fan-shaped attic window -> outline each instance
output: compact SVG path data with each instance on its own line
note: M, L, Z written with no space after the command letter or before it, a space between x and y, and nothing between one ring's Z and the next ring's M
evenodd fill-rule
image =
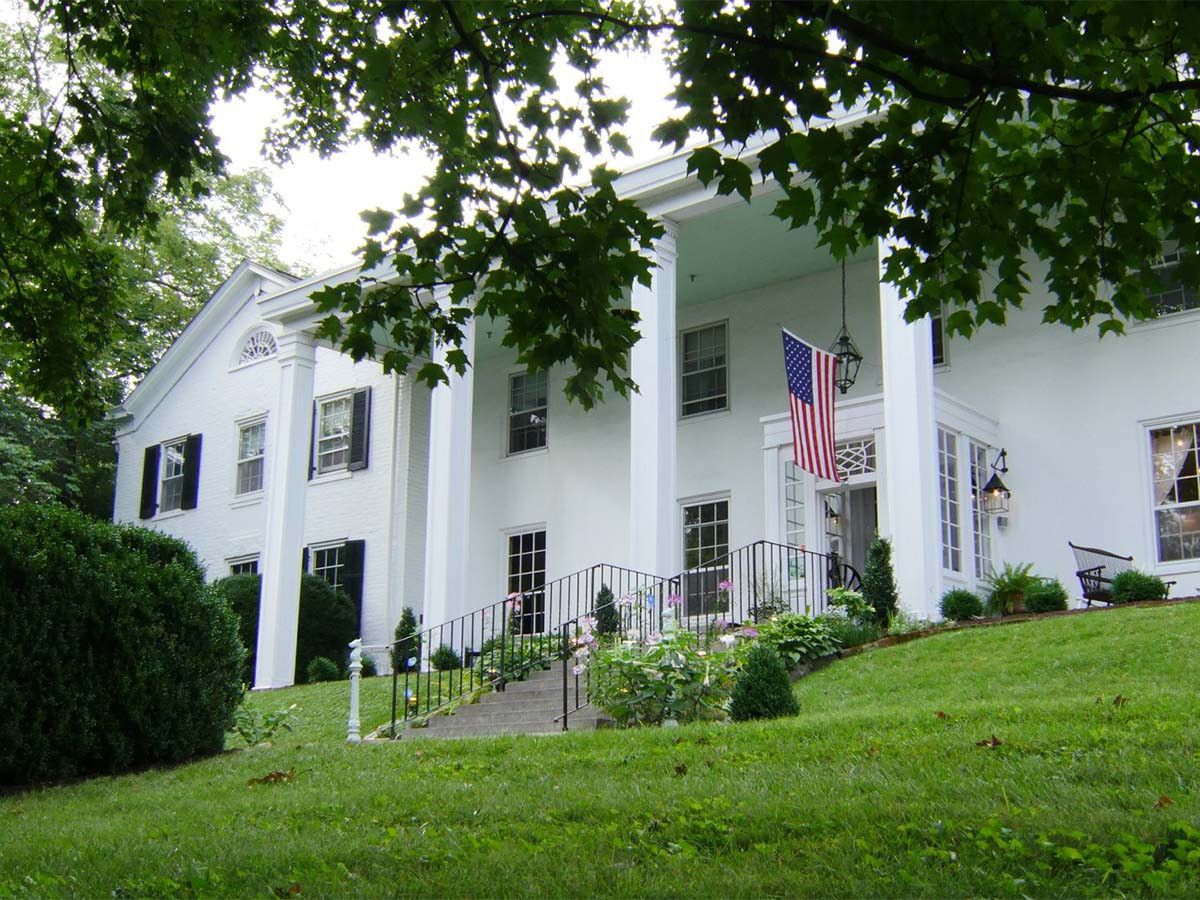
M261 330L253 333L247 338L242 348L239 360L239 365L246 364L274 356L277 351L277 345L274 336L266 330Z

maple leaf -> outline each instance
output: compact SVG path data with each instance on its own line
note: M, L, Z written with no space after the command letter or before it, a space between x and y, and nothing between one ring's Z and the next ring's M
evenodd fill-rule
M1155 804L1155 809L1164 809L1172 805L1173 805L1173 800L1165 795L1160 795Z
M986 747L993 749L1003 744L994 734L988 739L986 739L976 742L976 746Z
M946 720L950 719L950 715L945 712L941 710L935 712L936 719L937 718L940 720Z

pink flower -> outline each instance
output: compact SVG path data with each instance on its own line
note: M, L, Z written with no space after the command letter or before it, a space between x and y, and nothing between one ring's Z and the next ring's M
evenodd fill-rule
M653 633L647 637L646 641L647 645L652 646L662 643L663 637L660 633Z
M627 607L632 606L634 602L634 598L630 595L625 595L617 601L619 606Z
M753 626L747 626L742 631L743 636L750 638L755 638L759 636L759 630Z
M667 597L666 603L669 606L678 608L682 605L682 597L678 594L672 594Z
M732 590L733 586L733 582L729 580L723 580L717 584L718 590L724 592L728 592Z

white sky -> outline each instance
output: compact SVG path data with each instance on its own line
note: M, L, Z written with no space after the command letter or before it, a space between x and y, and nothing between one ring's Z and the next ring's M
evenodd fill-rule
M301 263L314 272L346 264L362 242L366 230L359 212L376 207L396 210L404 193L415 190L431 165L424 156L376 156L368 145L358 144L325 160L310 152L297 152L283 168L272 164L260 153L265 130L282 110L277 99L261 91L252 91L234 100L219 104L213 111L214 129L234 172L257 166L266 169L287 208L281 257L288 264ZM613 53L602 62L601 71L612 96L624 96L632 102L630 120L624 131L634 149L634 158L622 157L608 162L622 169L633 162L661 156L665 151L648 136L653 127L671 115L673 105L665 98L672 87L664 66L656 57Z

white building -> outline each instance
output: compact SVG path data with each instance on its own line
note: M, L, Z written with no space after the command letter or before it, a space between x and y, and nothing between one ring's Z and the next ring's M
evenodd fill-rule
M1134 556L1136 566L1179 582L1176 594L1200 590L1200 403L1197 393L1200 300L1178 289L1159 297L1164 316L1106 340L1039 321L1049 293L1038 287L1003 328L988 328L969 341L943 337L935 321L904 324L897 292L880 281L882 246L850 260L844 270L848 328L864 357L856 382L838 402L836 428L846 483L821 482L793 466L780 327L818 346L829 346L841 324L842 270L806 229L790 231L770 214L769 187L750 204L719 196L688 178L683 155L626 173L617 185L665 224L653 287L635 286L629 301L642 317L631 370L641 392L586 412L564 401L562 370L529 377L500 342L504 323L476 322L468 336L471 370L434 391L314 344L314 290L356 276L354 266L300 283L248 263L237 270L122 407L116 517L175 533L196 547L214 578L254 563L264 576L257 681L261 687L290 683L300 563L360 591L363 635L369 648L385 646L403 607L411 604L430 626L601 561L667 576L760 539L838 554L859 569L871 535L891 536L902 605L921 616L936 616L938 597L951 586L977 587L992 564L1029 561L1079 595L1069 540ZM988 515L975 500L1003 448L1012 507L1004 516ZM201 447L198 477L188 456Z

